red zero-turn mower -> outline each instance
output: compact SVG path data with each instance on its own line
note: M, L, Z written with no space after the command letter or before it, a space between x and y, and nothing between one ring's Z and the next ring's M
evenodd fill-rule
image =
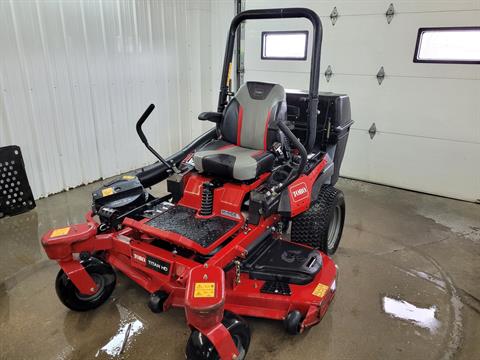
M349 98L345 95L318 93L322 29L319 17L312 10L301 8L244 11L233 19L228 35L217 112L200 113L199 119L215 122L216 126L167 159L163 159L149 144L141 126L155 107L151 104L135 126L141 140L160 161L129 176L124 176L105 185L93 193L93 205L84 223L49 231L42 238L43 247L50 258L57 261L61 268L56 279L56 292L64 305L75 311L84 311L96 308L106 301L114 289L116 281L115 270L122 272L150 293L149 307L155 314L173 307L184 307L187 322L192 331L186 347L186 359L244 359L250 344L250 329L240 315L282 320L288 334L297 334L321 321L334 296L336 288L336 266L330 257L339 245L345 217L345 204L342 191L335 189L351 123ZM261 82L246 82L234 95L229 87L229 75L237 26L246 19L307 18L313 25L313 35L309 91L285 91L281 85ZM157 198L145 190L165 179L169 195Z

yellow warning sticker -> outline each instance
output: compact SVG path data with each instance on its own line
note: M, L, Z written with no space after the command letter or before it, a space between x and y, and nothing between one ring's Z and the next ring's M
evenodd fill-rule
M62 236L64 236L68 234L70 230L70 227L64 227L66 228L61 228L53 230L50 237L52 238Z
M211 298L215 296L215 283L211 282L208 283L204 282L200 282L195 284L194 293L194 298Z
M135 178L135 176L129 175L125 175L121 178L124 180L131 180Z
M114 189L111 187L107 188L106 188L102 190L102 196L108 196L114 194Z
M315 288L313 292L311 293L315 296L320 297L324 297L326 293L329 288L329 286L319 283Z

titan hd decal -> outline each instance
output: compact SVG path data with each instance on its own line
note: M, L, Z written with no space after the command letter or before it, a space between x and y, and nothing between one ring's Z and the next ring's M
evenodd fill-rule
M132 257L133 261L145 266L149 268L165 275L169 275L171 263L170 263L145 254L141 253L137 251L132 251Z

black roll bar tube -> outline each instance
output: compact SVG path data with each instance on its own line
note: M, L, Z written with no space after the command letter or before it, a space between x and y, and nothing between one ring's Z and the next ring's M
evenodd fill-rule
M292 170L287 178L280 184L275 188L275 192L279 193L288 186L296 180L303 172L307 163L308 156L307 152L305 148L297 138L291 131L284 122L278 122L278 127L287 137L294 146L299 150L300 154L300 162L297 168Z
M322 37L323 31L321 21L318 15L312 10L305 8L280 8L276 9L270 9L248 10L240 13L233 18L227 38L220 89L217 111L222 113L227 103L228 87L227 82L230 64L232 60L237 27L245 20L258 19L297 18L306 18L313 24L313 39L311 59L309 88L308 127L308 136L306 150L308 153L312 150L315 143L317 123L318 99L318 93L320 69L320 64Z

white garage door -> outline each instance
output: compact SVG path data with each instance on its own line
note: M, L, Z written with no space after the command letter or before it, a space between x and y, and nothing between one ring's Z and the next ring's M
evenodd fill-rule
M341 172L343 176L471 201L480 201L480 64L436 64L414 63L413 58L418 29L422 27L480 26L480 2L476 1L407 1L393 3L395 13L389 25L385 14L391 1L356 2L352 1L277 1L275 7L305 6L315 10L321 17L324 29L321 68L320 90L347 93L351 99L354 123ZM289 88L307 88L309 61L261 60L261 31L276 30L311 30L308 20L296 20L249 22L245 30L245 79L278 82ZM272 7L272 2L247 0L246 9ZM383 65L386 77L379 86L376 75ZM335 6L339 15L334 26L329 16ZM323 74L330 64L333 74L328 82ZM368 131L374 122L377 131L372 140Z

